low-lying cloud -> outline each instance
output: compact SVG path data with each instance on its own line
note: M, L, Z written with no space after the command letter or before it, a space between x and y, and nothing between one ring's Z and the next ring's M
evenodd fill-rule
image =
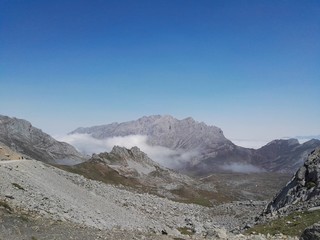
M237 163L230 163L232 164L227 164L222 166L221 168L226 171L230 171L240 173L256 173L263 172L263 170L262 169L255 166L251 164Z
M66 142L72 145L79 151L84 154L89 155L94 154L92 153L110 152L114 146L118 146L125 147L129 149L135 146L139 147L142 151L146 153L149 157L163 166L170 168L178 168L187 162L193 159L198 153L194 151L184 152L170 149L165 147L159 146L152 146L147 143L148 137L143 135L132 135L121 137L114 137L103 139L98 139L94 138L89 134L74 134L56 138L60 141Z

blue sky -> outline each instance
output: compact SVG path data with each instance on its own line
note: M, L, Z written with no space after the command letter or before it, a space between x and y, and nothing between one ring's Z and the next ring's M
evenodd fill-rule
M46 1L0 0L0 81L1 85L0 104L0 114L27 119L34 125L51 134L60 134L68 132L79 126L86 126L137 119L143 115L170 114L180 119L190 116L199 121L222 128L226 136L233 139L272 139L287 136L320 134L320 97L320 1L278 1L213 1L165 0L153 1L64 0Z

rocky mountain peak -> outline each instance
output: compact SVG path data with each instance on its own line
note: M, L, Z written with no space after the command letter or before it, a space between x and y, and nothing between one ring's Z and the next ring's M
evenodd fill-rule
M96 138L100 139L120 136L139 135L143 135L148 137L148 144L162 146L172 149L194 150L196 149L209 147L224 143L229 141L224 136L222 131L219 127L211 126L196 121L190 117L185 119L179 120L169 115L153 115L151 116L145 116L136 120L127 122L110 124L85 128L79 128L71 132L70 134L89 134Z
M122 159L127 160L132 160L138 162L142 162L150 164L155 164L148 156L137 147L135 146L130 149L124 148L126 147L114 146L110 154L117 156Z
M110 153L106 152L98 154L94 154L92 158L93 159L102 161L108 164L115 165L129 166L133 164L139 164L144 166L153 167L158 166L158 164L152 160L143 152L137 147L136 146L131 148L132 149L126 149L128 148L118 146L114 146Z

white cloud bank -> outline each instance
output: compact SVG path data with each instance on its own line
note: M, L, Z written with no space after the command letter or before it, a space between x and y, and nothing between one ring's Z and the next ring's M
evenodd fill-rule
M235 172L240 173L256 173L263 172L263 170L255 166L250 164L236 163L232 163L230 164L224 165L221 167L223 170Z
M118 146L125 147L129 149L135 146L139 147L142 151L146 153L149 157L163 166L170 168L177 168L183 164L192 160L198 153L194 151L190 152L184 152L180 151L172 150L168 148L160 146L152 146L147 143L147 136L139 135L132 135L121 137L115 137L103 139L98 139L94 138L89 134L73 134L60 137L55 137L60 141L66 142L72 145L79 151L84 154L90 155L94 153L110 152L114 146Z

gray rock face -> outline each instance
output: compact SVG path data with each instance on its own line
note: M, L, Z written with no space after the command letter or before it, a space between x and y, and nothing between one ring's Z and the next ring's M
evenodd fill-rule
M178 149L191 150L219 145L228 141L224 136L222 131L220 128L213 126L208 126L204 123L200 123L191 118L188 118L181 120L176 119L170 116L153 115L155 116L143 117L135 121L131 121L122 123L114 123L110 124L85 128L79 128L71 132L70 134L79 133L83 133L90 134L94 137L100 139L117 136L140 135L147 135L149 144L154 145L163 146L172 149Z
M147 166L155 168L155 167L159 167L159 164L158 164L152 160L143 152L137 147L132 147L131 149L127 149L123 147L116 146L115 145L110 153L104 152L106 153L101 153L97 155L94 155L93 158L98 158L110 164L120 165L125 166L129 166L131 161Z
M0 142L14 150L31 158L42 161L52 163L59 163L80 162L84 161L84 157L72 146L66 143L56 141L56 140L47 134L43 132L39 129L32 126L30 122L24 120L0 115Z
M317 206L320 206L320 148L318 148L309 155L307 160L304 164L296 173L293 178L278 194L268 205L265 212L267 214L274 213L274 212L287 214L296 210L306 209Z
M317 223L305 229L300 238L300 240L320 240L320 222Z

